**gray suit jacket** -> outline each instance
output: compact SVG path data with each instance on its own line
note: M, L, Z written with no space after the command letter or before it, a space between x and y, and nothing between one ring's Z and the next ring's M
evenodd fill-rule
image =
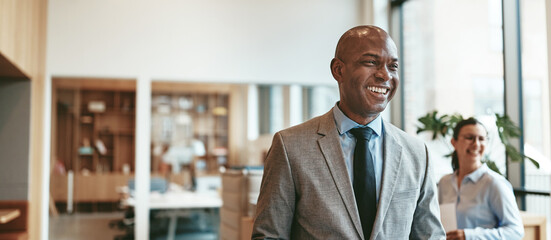
M367 239L363 234L351 182L347 170L332 110L328 113L299 125L276 133L266 159L264 173L257 206L252 239ZM380 196L376 218L370 239L445 239L445 233L440 221L436 190L429 164L428 153L423 142L408 135L388 122L384 122L384 162Z

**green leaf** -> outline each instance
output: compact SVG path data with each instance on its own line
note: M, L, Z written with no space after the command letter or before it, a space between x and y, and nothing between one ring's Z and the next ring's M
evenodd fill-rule
M526 158L532 162L535 166L538 170L540 167L539 162L538 162L534 159L530 157L524 156Z
M427 131L432 133L432 140L435 140L439 135L445 137L451 132L452 128L450 125L450 116L446 115L438 116L438 111L434 110L433 112L428 113L424 116L419 118L418 120L421 124L417 129L417 134L422 132ZM454 119L452 115L451 119Z
M515 138L519 138L521 134L521 132L520 128L515 125L510 119L507 115L503 115L495 114L496 118L496 124L501 141L505 144L510 144L509 139Z
M523 157L517 149L513 146L509 144L506 144L505 146L507 155L512 161L517 162L522 161Z
M512 161L517 162L523 161L525 158L531 161L537 169L541 168L538 161L532 158L522 154L513 146L509 144L504 146L506 147L506 153L507 155Z
M485 163L488 167L488 168L501 175L503 175L499 170L499 169L495 163L494 161L488 160L483 160L482 163Z

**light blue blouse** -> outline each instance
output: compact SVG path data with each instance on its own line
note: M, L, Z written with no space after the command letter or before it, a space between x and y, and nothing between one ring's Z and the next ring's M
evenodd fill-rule
M489 169L486 165L482 166L465 177L462 181L460 189L458 189L456 172L442 177L438 185L440 204L451 203L456 203L456 211L457 225L458 229L464 229L466 240L473 239L506 239L508 240L521 239L524 234L523 226L520 215L510 183L502 176Z
M348 131L351 129L357 127L369 127L376 133L372 135L368 145L373 160L375 177L376 177L376 197L378 202L380 191L383 163L383 129L382 118L380 113L378 117L366 125L360 125L346 116L340 109L337 102L333 109L333 113L337 129L339 133L340 141L349 176L353 183L353 164L354 150L356 143L356 138Z

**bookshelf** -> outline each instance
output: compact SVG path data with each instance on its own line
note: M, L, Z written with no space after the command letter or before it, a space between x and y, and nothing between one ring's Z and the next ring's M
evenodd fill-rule
M161 165L166 164L166 154L175 146L187 145L199 143L201 150L194 149L193 164L197 174L216 174L221 166L229 167L229 138L230 90L222 84L213 85L205 84L166 83L157 82L152 85L152 144L153 148L163 149L164 151L153 151L152 166L153 171L159 169Z
M56 147L55 152L58 160L62 162L66 169L76 173L91 172L96 174L118 172L123 172L123 166L132 172L134 168L135 98L135 91L127 88L120 88L102 89L94 86L110 85L111 81L124 81L122 80L109 80L89 79L84 81L95 81L96 85L92 84L81 86L76 79L74 84L69 84L70 79L54 79L56 112L53 123L55 124ZM133 81L128 81L130 85Z
M135 166L135 110L136 96L135 89L136 85L135 80L127 79L78 78L52 78L52 143L53 171L51 175L51 193L55 201L62 202L66 201L67 195L67 172L71 170L74 174L74 188L73 199L78 202L115 202L119 200L116 190L117 185L126 185L127 180L133 177Z

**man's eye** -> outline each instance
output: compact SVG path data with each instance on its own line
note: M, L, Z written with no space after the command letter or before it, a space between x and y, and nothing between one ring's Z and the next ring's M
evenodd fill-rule
M372 66L377 64L378 63L374 60L365 60L367 61L363 61L362 64Z

